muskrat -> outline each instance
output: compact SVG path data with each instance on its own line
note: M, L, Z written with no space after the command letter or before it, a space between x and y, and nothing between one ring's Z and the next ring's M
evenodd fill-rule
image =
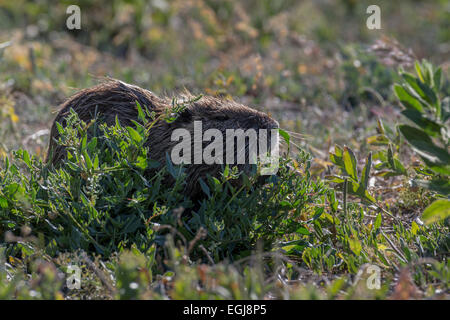
M51 129L49 146L46 161L57 167L64 160L66 153L63 146L57 144L58 136L56 121L65 127L66 119L72 109L77 113L80 119L87 123L97 116L97 121L105 122L109 126L115 125L116 116L122 126L134 126L133 120L139 122L137 103L158 115L165 112L172 107L172 99L159 97L150 91L118 80L109 79L93 87L81 90L69 98L60 106L60 110L55 119ZM210 96L202 96L199 100L194 99L179 113L175 121L169 122L159 119L157 125L151 128L145 146L149 148L149 156L160 163L165 164L166 156L178 142L171 139L172 134L175 129L184 128L194 135L194 121L202 121L202 132L211 129L217 129L225 135L227 129L268 129L278 129L278 122L266 114L231 100L218 98ZM205 179L207 175L217 176L224 164L203 164L190 164L186 166L186 182L185 193L189 196L195 196L202 192L198 182L199 178ZM246 164L237 164L239 170L249 172L250 166ZM180 100L188 100L192 97L188 92L180 95ZM248 156L248 142L244 150ZM237 150L233 149L236 157ZM269 151L271 145L269 141Z

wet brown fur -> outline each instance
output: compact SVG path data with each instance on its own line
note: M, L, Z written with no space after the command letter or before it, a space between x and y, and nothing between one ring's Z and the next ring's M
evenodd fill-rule
M95 117L96 111L99 119L109 125L114 125L117 116L122 126L133 126L132 120L138 121L138 114L136 102L159 115L171 107L172 99L159 97L145 89L116 80L108 80L96 86L79 91L62 104L59 112L52 125L50 143L46 160L56 166L64 159L66 153L63 147L57 144L58 133L56 121L65 126L65 119L72 108L77 113L81 120L88 122ZM172 131L177 128L184 128L190 131L193 138L194 120L202 121L204 131L212 128L220 130L225 138L225 130L241 128L245 130L250 128L259 129L267 129L278 128L278 123L263 112L258 111L233 101L221 99L209 96L204 96L197 101L188 104L186 108L172 124L162 120L151 129L146 144L149 148L149 156L160 163L165 163L166 155L179 141L171 141ZM216 177L222 165L191 164L187 166L187 178L186 193L190 196L198 195L201 190L197 182L199 178L206 179L207 173ZM187 93L180 96L178 100L192 99L193 97ZM245 165L237 165L242 170L249 170Z

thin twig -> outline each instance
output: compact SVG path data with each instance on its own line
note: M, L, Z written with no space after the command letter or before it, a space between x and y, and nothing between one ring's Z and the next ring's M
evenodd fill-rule
M201 243L199 246L199 247L205 254L211 264L214 265L215 263L214 261L206 249Z
M195 237L189 243L187 251L187 255L189 255L194 247L195 243L202 239L206 237L207 233L206 229L202 227L201 226L197 233Z
M399 256L403 261L403 262L407 263L408 262L406 258L403 254L394 244L383 231L383 230L380 229L380 232L386 240L391 247Z
M93 271L105 286L112 296L115 296L116 292L116 289L112 286L107 277L95 264L91 261L85 252L82 252L81 256L86 263L89 268Z

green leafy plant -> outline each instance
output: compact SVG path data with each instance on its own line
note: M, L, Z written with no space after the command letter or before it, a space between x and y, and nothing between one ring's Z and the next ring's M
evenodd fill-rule
M381 119L378 119L377 126L378 134L367 138L366 140L369 145L374 146L381 146L386 147L374 153L373 160L379 162L374 165L375 175L385 177L397 176L402 175L406 175L407 173L406 169L400 160L398 154L399 148L401 144L401 136L397 129L395 132L387 126L384 125Z
M394 85L394 90L398 99L404 108L402 114L417 126L412 126L404 124L399 125L399 130L412 147L421 157L427 166L437 174L450 175L450 155L448 151L449 141L449 131L446 123L450 116L450 97L446 97L441 100L440 95L442 72L440 68L435 70L431 64L424 60L422 64L416 63L416 70L417 76L405 72L401 72L403 83Z
M334 153L330 153L330 160L340 169L341 175L335 175L329 177L331 181L336 183L343 188L344 192L348 192L370 202L376 202L372 195L371 196L367 190L370 171L372 163L372 154L370 153L367 158L360 176L359 174L358 176L357 161L353 151L347 147L343 148L337 145L335 145Z
M436 68L430 63L425 60L421 63L415 62L416 75L401 71L402 82L394 86L395 93L404 109L401 113L415 125L399 124L398 129L412 148L423 160L428 170L423 170L419 172L429 179L415 179L417 184L447 197L450 193L450 168L449 135L448 121L450 117L450 97L441 97L442 93L441 86L443 77L441 68ZM424 217L427 221L435 221L434 217L444 219L450 215L450 200L438 200L425 210Z
M323 183L315 181L308 171L310 159L306 153L297 158L296 165L304 168L305 176L300 176L288 169L294 159L281 159L279 175L270 177L262 184L257 182L258 176L241 176L244 184L238 188L229 182L241 174L232 168L225 167L222 176L210 177L201 183L205 196L203 200L195 204L182 193L185 182L184 167L174 166L168 157L165 164L158 164L148 156L152 152L143 145L154 121L150 114L138 105L141 124L136 122L134 127L122 127L118 120L114 126L96 125L95 121L87 124L80 120L75 112L69 114L66 127L58 126L60 137L58 143L64 146L67 154L61 167L55 168L24 150L15 151L12 163L7 157L0 173L0 225L3 231L18 235L24 225L32 229L33 234L42 238L40 245L48 253L81 249L108 257L118 250L134 245L145 253L155 244L160 248L164 245L166 236L171 233L186 247L192 247L189 251L193 257L207 259L204 252L196 247L201 244L208 254L217 261L226 258L237 258L247 256L258 240L262 240L267 248L271 248L275 240L281 235L293 233L306 224L298 218L325 193L326 189ZM8 253L12 255L23 254L24 246L18 242L8 246ZM170 113L167 121L173 121L174 114ZM172 176L173 183L167 183L167 176Z

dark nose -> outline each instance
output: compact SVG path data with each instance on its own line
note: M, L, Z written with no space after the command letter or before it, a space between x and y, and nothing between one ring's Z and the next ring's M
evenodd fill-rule
M272 120L272 127L269 129L277 129L279 128L279 124L278 121L277 121L273 119Z
M265 124L264 127L269 130L273 129L277 129L279 128L279 124L278 121L277 121L273 119L269 118L270 119L267 119Z

